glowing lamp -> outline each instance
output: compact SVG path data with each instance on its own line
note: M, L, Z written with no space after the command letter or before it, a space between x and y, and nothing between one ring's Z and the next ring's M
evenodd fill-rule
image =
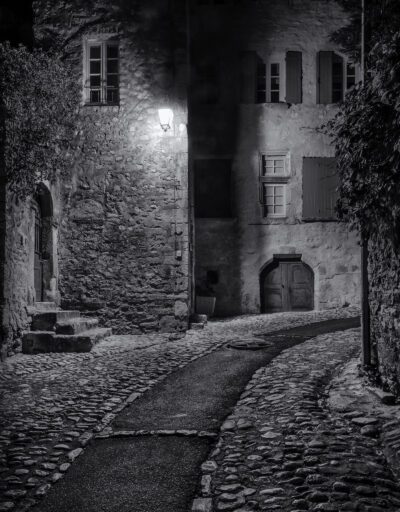
M160 125L164 132L171 128L173 120L173 112L171 109L167 108L162 108L158 110L158 112Z

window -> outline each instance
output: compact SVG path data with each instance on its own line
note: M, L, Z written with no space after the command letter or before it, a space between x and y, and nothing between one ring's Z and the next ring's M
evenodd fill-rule
M348 62L341 56L332 51L321 51L318 55L318 84L317 101L321 104L336 103L342 101L344 97L344 93L356 84L357 80L357 69L354 63Z
M268 66L267 87L267 101L273 103L285 102L290 103L302 103L302 52L294 51L289 51L284 55L269 58Z
M338 185L338 177L336 171L336 162L334 158L303 158L303 219L308 220L336 220L335 207L338 195L336 190Z
M289 159L286 152L269 152L260 156L260 200L263 210L263 217L284 217L286 214L286 184L289 179Z
M254 51L247 51L242 53L241 74L241 103L278 103L282 102L293 103L302 103L302 52L296 51L289 51L285 54L271 55L266 60L262 58Z
M195 218L228 218L232 216L231 197L231 160L225 159L199 159L194 161L195 189Z
M264 153L261 157L262 161L262 176L282 176L286 175L286 154L267 154L266 156Z
M264 217L281 217L285 215L285 185L269 184L263 183L263 199Z
M269 101L272 103L278 103L280 100L280 63L270 63L270 79L269 88L270 94Z
M86 40L85 53L85 103L92 104L117 105L119 102L119 51L118 42L110 39L102 41L101 40Z

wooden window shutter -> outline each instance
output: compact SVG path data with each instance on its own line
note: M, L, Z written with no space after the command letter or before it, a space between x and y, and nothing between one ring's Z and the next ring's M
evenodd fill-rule
M241 83L240 100L243 103L256 103L257 79L257 56L256 52L252 51L242 52L241 59L241 78L240 85Z
M302 103L302 53L298 51L288 51L286 54L286 103Z
M333 51L320 51L318 55L318 93L317 102L321 104L325 104L332 103L332 87L333 79L332 75L333 63Z
M336 218L335 207L337 199L337 195L338 177L336 171L336 162L334 158L303 158L303 219L319 219L332 220Z

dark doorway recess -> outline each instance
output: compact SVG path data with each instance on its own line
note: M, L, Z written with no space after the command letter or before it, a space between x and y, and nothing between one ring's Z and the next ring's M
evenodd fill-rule
M264 267L260 275L261 313L267 313L289 311L306 311L314 309L314 274L310 267L301 261L301 255L275 255L272 261Z
M43 255L42 251L43 243L43 218L41 204L37 201L33 199L33 207L35 220L34 235L34 284L36 295L36 301L43 301Z

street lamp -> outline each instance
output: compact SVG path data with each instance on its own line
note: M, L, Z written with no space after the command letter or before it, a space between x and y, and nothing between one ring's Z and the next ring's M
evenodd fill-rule
M163 129L164 133L172 127L173 117L173 113L172 109L168 108L162 108L158 109L159 120L161 127Z

